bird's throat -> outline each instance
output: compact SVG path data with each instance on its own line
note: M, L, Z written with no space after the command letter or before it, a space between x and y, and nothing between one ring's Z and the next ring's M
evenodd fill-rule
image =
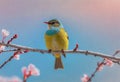
M57 28L53 29L54 28L47 30L46 33L48 35L52 35L56 34L61 30Z

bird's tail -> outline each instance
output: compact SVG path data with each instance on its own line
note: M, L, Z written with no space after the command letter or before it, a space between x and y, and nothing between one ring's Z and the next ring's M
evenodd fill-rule
M60 54L59 53L59 57L55 57L55 67L53 68L58 69L63 69L64 68L62 62ZM57 53L57 55L58 55L58 54Z

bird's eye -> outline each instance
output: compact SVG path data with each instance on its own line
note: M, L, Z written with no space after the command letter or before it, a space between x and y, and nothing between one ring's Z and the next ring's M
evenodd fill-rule
M55 22L52 22L52 24L55 24Z

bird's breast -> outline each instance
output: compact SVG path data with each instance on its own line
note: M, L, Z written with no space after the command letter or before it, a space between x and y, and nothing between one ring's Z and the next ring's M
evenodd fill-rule
M67 49L68 47L68 40L65 32L61 29L58 31L48 30L45 35L45 39L47 48L50 49L55 50L58 49L56 50Z

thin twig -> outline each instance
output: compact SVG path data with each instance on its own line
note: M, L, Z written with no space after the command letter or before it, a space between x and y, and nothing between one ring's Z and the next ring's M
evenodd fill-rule
M9 62L13 59L15 55L16 55L20 52L22 51L18 49L19 50L15 51L13 55L11 56L4 62L0 65L0 69L1 69Z
M13 34L15 35L9 40L8 40L7 44L10 44L13 40L17 38L19 36L17 34Z
M23 78L23 82L28 82L26 81L28 80Z
M86 82L91 82L92 80L92 79L98 71L99 67L103 64L104 64L105 59L103 59L101 63L97 66L95 70L91 75L88 81Z
M114 56L118 55L120 52L120 50L116 50L114 54L112 55Z

